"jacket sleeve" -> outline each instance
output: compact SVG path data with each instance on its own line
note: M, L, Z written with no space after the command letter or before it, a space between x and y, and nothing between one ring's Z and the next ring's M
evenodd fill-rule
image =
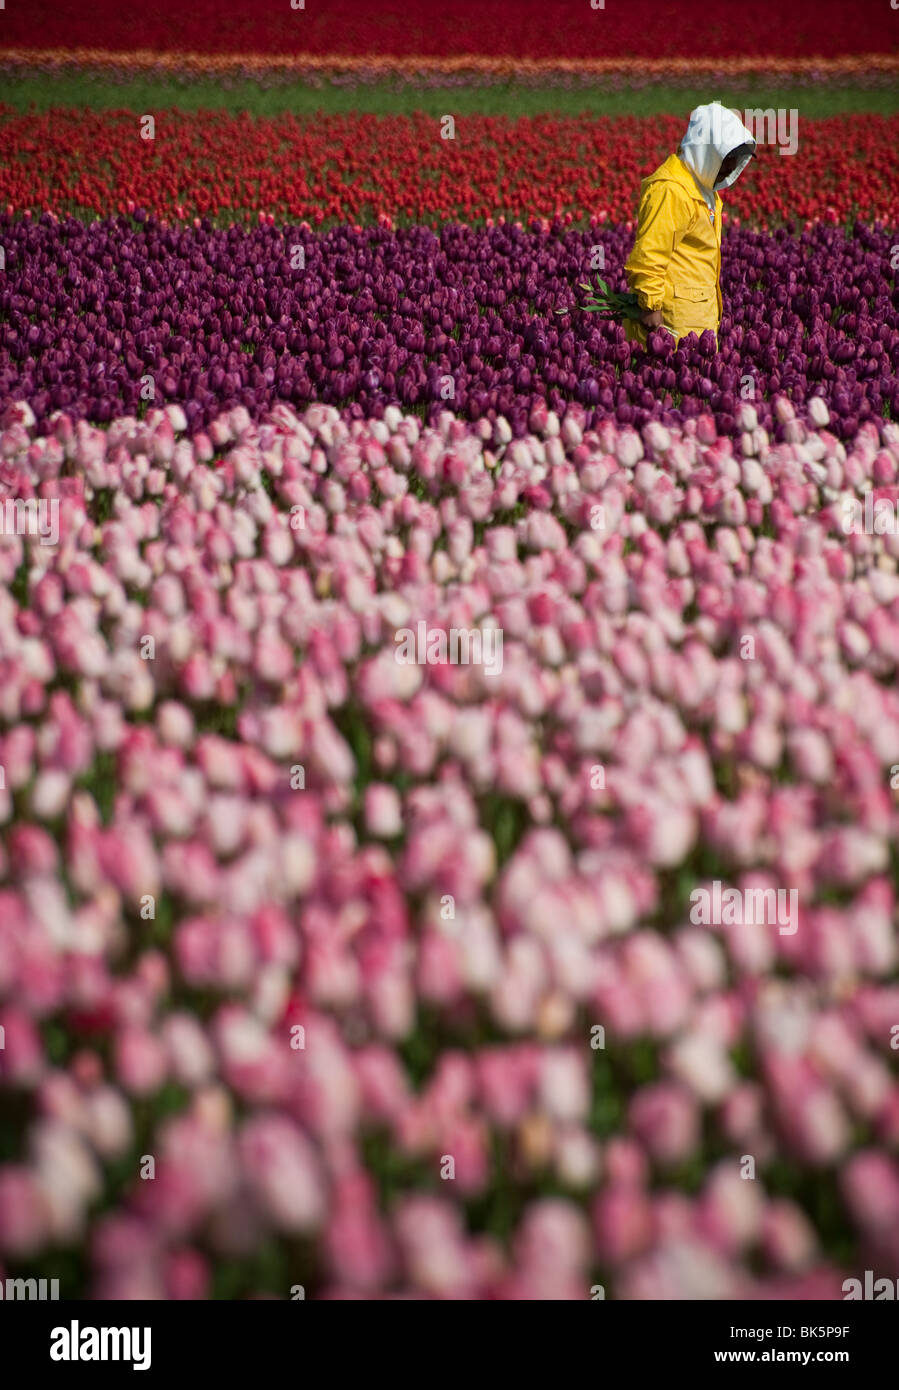
M636 242L625 268L632 291L636 292L641 309L660 310L664 299L667 268L672 253L689 227L694 215L693 204L673 181L660 180L650 184L645 188L640 201Z
M723 301L721 289L721 248L723 215L723 205L720 195L716 195L716 226L718 255L717 260L717 268L716 291L719 328L723 315Z

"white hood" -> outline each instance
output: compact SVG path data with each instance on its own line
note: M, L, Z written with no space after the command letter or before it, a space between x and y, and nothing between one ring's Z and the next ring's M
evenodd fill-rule
M715 189L732 186L749 161L750 154L740 161L733 172L719 184L716 183L721 165L727 154L740 145L747 144L754 150L756 143L751 133L735 113L717 101L696 108L692 111L687 131L680 145L679 155L693 175L703 197L713 212L715 204Z

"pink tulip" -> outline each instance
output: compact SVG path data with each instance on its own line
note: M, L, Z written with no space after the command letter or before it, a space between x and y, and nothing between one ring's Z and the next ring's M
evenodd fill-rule
M676 1163L686 1159L697 1147L700 1135L698 1111L694 1100L686 1089L664 1083L637 1092L629 1108L630 1125L655 1159L663 1163Z
M272 1115L251 1119L244 1125L239 1138L239 1150L245 1175L264 1212L277 1228L290 1232L307 1231L318 1227L325 1214L325 1191L318 1158L310 1142L299 1128L285 1118Z
M41 1190L31 1171L23 1166L8 1164L0 1167L0 1251L12 1257L29 1257L39 1250L46 1239L48 1220Z
M167 1068L166 1050L163 1043L149 1033L135 1028L128 1028L118 1036L116 1051L116 1073L119 1081L126 1091L138 1096L146 1096L158 1090L165 1081Z
M648 1247L652 1238L652 1218L649 1200L641 1189L629 1185L617 1184L607 1188L595 1199L592 1210L597 1252L601 1259L618 1263L633 1259Z
M366 789L365 802L365 815L370 833L380 838L392 838L402 832L402 807L400 797L394 788L386 784L373 784Z

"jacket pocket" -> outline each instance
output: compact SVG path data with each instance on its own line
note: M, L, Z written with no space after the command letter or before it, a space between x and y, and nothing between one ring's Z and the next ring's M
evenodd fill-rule
M698 303L715 300L715 287L673 287L673 295L675 299L686 300L694 303Z

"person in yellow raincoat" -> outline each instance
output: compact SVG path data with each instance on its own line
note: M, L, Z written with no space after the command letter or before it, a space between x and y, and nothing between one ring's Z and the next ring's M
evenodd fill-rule
M737 114L717 102L695 108L679 149L642 183L635 246L624 268L643 314L642 319L627 322L627 338L646 346L648 330L665 326L678 340L690 332L717 331L723 310L720 286L722 201L717 190L731 186L755 154L756 142Z

